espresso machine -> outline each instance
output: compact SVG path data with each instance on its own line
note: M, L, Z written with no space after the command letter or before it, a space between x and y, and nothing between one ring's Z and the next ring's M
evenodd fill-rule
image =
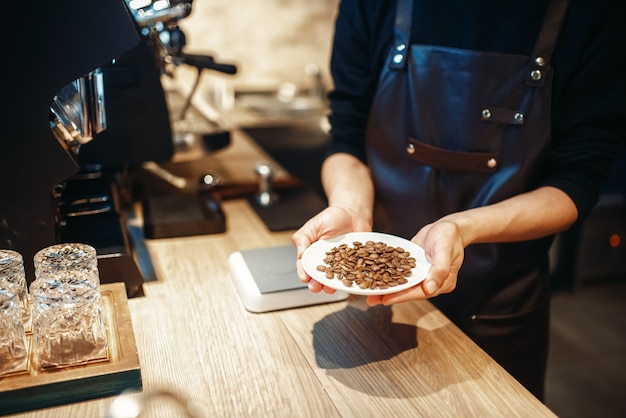
M124 281L130 297L141 294L142 274L135 262L124 223L119 185L126 169L143 161L169 160L173 151L167 109L159 79L160 75L147 37L142 37L138 25L124 0L83 1L79 0L53 0L45 2L10 2L3 6L12 38L5 46L4 97L10 102L2 111L2 151L0 155L0 177L3 184L0 200L0 247L19 251L23 256L28 283L34 280L33 256L41 248L60 242L82 242L94 246L98 253L98 265L102 282Z
M101 1L54 0L45 2L11 2L4 7L12 37L8 44L4 92L10 103L1 114L4 131L0 156L0 177L4 185L0 199L0 248L13 249L23 254L28 283L34 280L33 256L39 250L54 243L81 242L94 246L97 253L101 283L124 281L129 298L143 294L142 282L154 279L150 261L142 241L144 237L130 221L129 216L140 193L136 173L146 166L155 167L171 160L175 150L171 113L161 81L162 76L172 75L178 65L188 65L197 69L198 77L206 69L234 75L236 66L216 62L212 56L185 54L185 36L177 23L191 13L192 0L105 0ZM229 144L229 131L205 135L207 151L222 148ZM201 219L207 233L222 231L225 224L222 216L215 219ZM196 78L195 86L176 118L185 115L198 82ZM221 214L219 204L210 206L213 215ZM182 196L193 200L197 196Z
M78 0L58 0L45 2L10 2L3 6L4 14L10 21L12 41L7 43L7 60L3 78L5 97L10 97L10 106L5 106L1 116L4 129L0 159L3 196L0 200L0 246L17 250L23 255L29 283L33 278L32 256L40 249L57 242L57 203L54 196L54 188L80 171L77 153L79 147L99 130L104 129L106 121L94 119L95 124L84 120L67 132L66 140L59 140L51 127L53 116L51 110L55 96L61 104L66 98L58 95L67 85L97 86L101 76L93 72L138 45L140 39L133 21L122 0L108 0L96 2L86 2ZM71 126L76 120L73 115L65 121ZM71 94L69 89L64 93Z

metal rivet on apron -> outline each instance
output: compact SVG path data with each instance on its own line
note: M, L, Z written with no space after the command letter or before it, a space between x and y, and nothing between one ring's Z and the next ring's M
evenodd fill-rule
M542 78L542 74L540 70L534 70L532 71L531 71L530 75L533 80L536 81L540 80Z
M495 168L497 164L497 163L496 159L492 158L488 160L487 165L490 168Z
M487 108L486 108L482 110L482 115L483 119L487 119L491 118L491 113L489 109Z
M472 316L471 314L471 320L476 320L477 319L477 315L473 314Z
M535 62L538 66L543 67L545 64L545 59L542 57L537 57L535 60Z
M415 152L415 146L412 144L408 144L408 145L406 149L409 155L410 154L414 154Z
M403 61L404 57L404 55L400 54L396 54L395 56L394 54L393 61L394 63L399 64Z
M525 114L517 112L519 113L515 113L514 117L515 121L519 122L523 122L524 118L524 115Z

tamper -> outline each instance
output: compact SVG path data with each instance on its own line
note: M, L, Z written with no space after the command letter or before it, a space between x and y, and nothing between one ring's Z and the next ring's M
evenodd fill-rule
M268 207L277 202L279 198L277 194L272 191L272 181L276 172L273 167L266 163L261 163L256 166L255 172L257 175L259 182L259 189L256 198L256 203L261 206Z
M282 231L299 228L308 220L327 206L326 201L311 188L304 185L288 188L281 188L279 194L273 191L273 180L276 173L272 165L265 163L259 163L255 169L259 182L258 192L247 197L249 203L270 231Z

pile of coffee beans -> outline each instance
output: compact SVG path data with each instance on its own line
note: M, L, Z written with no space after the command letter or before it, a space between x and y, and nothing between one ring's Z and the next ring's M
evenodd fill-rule
M344 285L349 287L355 285L362 289L385 289L407 283L407 277L411 276L412 270L416 265L416 259L407 251L400 247L394 247L381 242L368 241L364 242L353 242L352 246L342 244L328 251L323 261L327 265L318 265L317 270L325 273L327 279L340 279Z

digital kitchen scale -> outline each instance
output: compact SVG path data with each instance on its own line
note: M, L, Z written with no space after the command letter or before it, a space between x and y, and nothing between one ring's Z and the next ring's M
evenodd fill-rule
M258 313L346 300L348 293L338 291L333 294L327 294L323 292L315 293L311 292L305 283L301 282L297 276L296 267L297 254L294 245L281 246L242 250L229 255L229 263L233 278L240 298L246 310L254 313Z

